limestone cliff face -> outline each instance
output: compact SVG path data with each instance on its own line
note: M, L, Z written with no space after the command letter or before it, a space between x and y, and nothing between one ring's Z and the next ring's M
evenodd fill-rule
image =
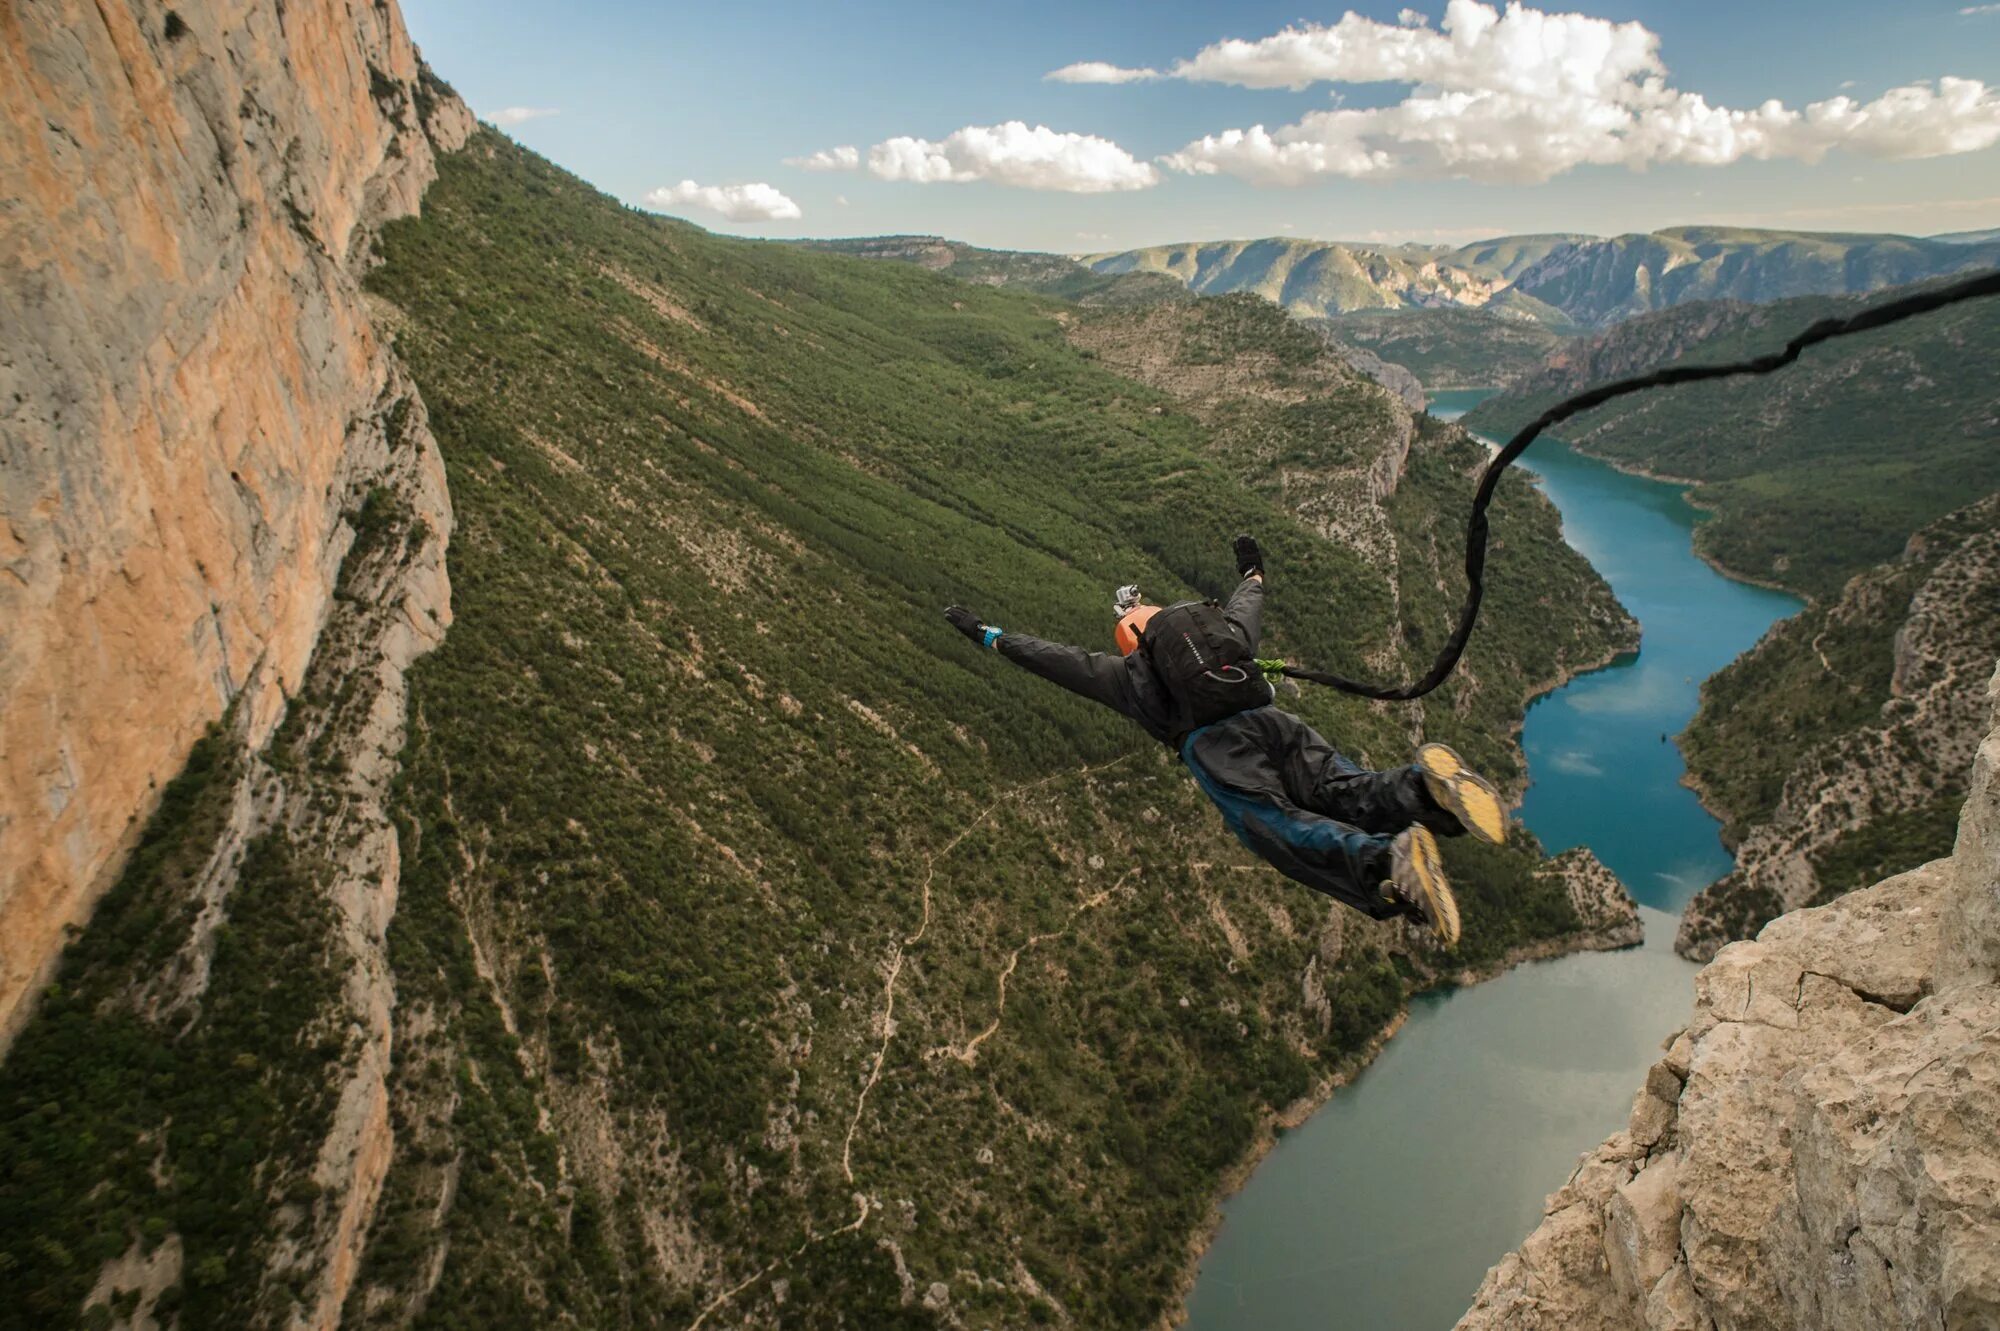
M70 926L86 918L138 825L203 728L235 701L253 748L268 736L305 673L355 530L343 517L389 476L387 441L406 440L411 452L392 467L436 540L449 528L440 463L426 433L410 434L410 393L372 327L356 281L374 225L415 208L439 150L460 144L472 127L466 108L421 66L395 7L352 0L202 0L171 9L137 0L0 6L0 160L7 162L9 206L0 210L0 918L0 1040L12 1035ZM426 556L439 585L426 595L443 615L442 563Z
M1651 1327L1658 1331L1736 1331L1749 1328L1968 1328L2000 1326L2000 1152L1992 1133L2000 1114L2000 727L1979 746L1953 855L1822 907L1781 916L1752 941L1728 945L1697 978L1694 1013L1639 1091L1629 1125L1586 1157L1550 1200L1542 1226L1489 1273L1461 1331ZM2000 674L1987 687L1988 705L2000 704Z

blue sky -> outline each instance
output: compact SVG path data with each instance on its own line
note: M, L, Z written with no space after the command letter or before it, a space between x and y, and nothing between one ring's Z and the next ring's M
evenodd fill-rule
M1588 3L1582 14L1645 31L1583 21L1558 4L1505 20L1463 61L1447 53L1446 0L1319 7L1257 3L828 3L646 4L623 0L404 0L405 17L428 60L487 119L510 107L552 112L508 126L522 142L630 203L690 181L653 205L723 231L772 237L936 233L991 246L1076 252L1184 240L1288 234L1338 239L1456 241L1492 234L1562 230L1609 234L1693 222L1924 234L2000 225L2000 90L2000 39L2000 5L1916 2ZM1046 82L1048 73L1084 60L1166 75L1115 84ZM858 169L815 172L786 161L851 145ZM1383 62L1419 60L1426 81L1375 78ZM959 135L1018 120L1028 133ZM1461 9L1456 42L1486 20ZM1254 44L1195 57L1226 38ZM1614 133L1571 135L1604 117ZM1263 124L1270 138L1226 134Z

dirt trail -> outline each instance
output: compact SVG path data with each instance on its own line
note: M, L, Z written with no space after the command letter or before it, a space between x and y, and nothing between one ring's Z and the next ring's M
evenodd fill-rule
M861 1089L843 1141L841 1168L846 1182L853 1183L852 1150L869 1096L881 1077L896 1030L894 1015L897 988L907 950L924 940L932 918L932 890L939 864L1005 805L1037 790L1072 777L1086 777L1123 764L1129 755L1106 762L1053 774L1003 792L975 816L944 846L927 856L921 888L920 916L915 930L894 941L886 970L881 1020L882 1037L868 1077ZM769 1277L824 1240L861 1229L873 1209L869 1198L856 1192L857 1214L848 1223L825 1234L809 1234L795 1249L718 1294L699 1313L687 1331L700 1331L708 1319L744 1292ZM1065 933L1080 915L1107 900L1131 877L1130 871L1116 883L1076 907L1063 929L1054 934L1033 936L1013 953L997 982L1003 1011L1006 981L1024 950ZM991 1027L966 1045L967 1063L976 1046L999 1028L998 1016Z
M929 927L932 910L932 889L938 864L1007 803L1071 775L1086 777L1124 762L1124 757L1106 763L1085 767L1074 773L1058 773L1012 789L997 797L941 849L928 856L921 891L920 923L914 932L895 943L887 969L881 1029L882 1038L869 1075L860 1092L843 1144L842 1159L843 1178L851 1184L854 1180L851 1162L852 1145L869 1095L880 1078L896 1030L893 1013L898 982L906 949L921 941Z
M932 1056L946 1054L969 1066L976 1061L977 1048L1000 1029L1004 1015L1007 993L1007 981L1014 971L1022 954L1044 942L1064 937L1081 915L1101 905L1121 889L1137 870L1131 868L1111 886L1102 890L1075 907L1061 929L1047 933L1032 935L1011 953L1005 966L998 976L998 993L996 1013L991 1024L961 1047L943 1046L931 1051Z
M860 1229L871 1213L871 1204L865 1196L858 1193L853 1196L858 1208L855 1218L839 1228L822 1235L811 1234L790 1253L773 1261L765 1267L717 1296L698 1314L688 1331L699 1331L709 1316L728 1304L736 1295L769 1276L783 1266L796 1259L818 1243Z

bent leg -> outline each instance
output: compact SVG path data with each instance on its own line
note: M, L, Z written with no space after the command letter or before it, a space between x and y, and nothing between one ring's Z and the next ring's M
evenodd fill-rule
M1403 914L1403 906L1382 890L1394 864L1391 838L1369 834L1347 824L1302 811L1280 811L1272 807L1264 817L1248 817L1244 843L1288 877L1373 917L1382 920Z
M1438 804L1429 793L1421 769L1413 766L1371 772L1356 765L1301 719L1274 707L1247 714L1256 725L1240 727L1258 744L1282 777L1283 789L1289 803L1376 836L1392 837L1413 824L1421 824L1437 835L1457 835L1463 830L1457 818Z
M1363 770L1338 752L1328 749L1302 802L1309 809L1374 834L1391 836L1414 823L1424 826L1438 836L1460 836L1465 830L1457 817L1437 803L1427 788L1421 768L1409 766L1380 771Z
M1254 797L1220 782L1190 756L1188 768L1242 844L1286 876L1379 920L1403 913L1400 905L1383 894L1382 885L1390 874L1393 859L1390 839L1312 812L1287 808L1269 800Z

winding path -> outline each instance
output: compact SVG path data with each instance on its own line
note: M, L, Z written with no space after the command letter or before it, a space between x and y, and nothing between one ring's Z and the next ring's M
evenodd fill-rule
M841 1165L844 1181L853 1184L852 1151L869 1096L881 1077L896 1030L894 1015L897 988L907 950L925 939L932 917L932 891L939 863L952 853L976 830L1007 804L1037 790L1070 777L1087 777L1127 762L1129 754L1106 762L1053 774L1013 788L1000 795L975 816L944 846L927 856L921 888L920 917L916 928L906 936L894 940L886 971L881 1018L882 1037L867 1079L861 1087L843 1142ZM743 1293L827 1239L858 1231L866 1222L874 1206L867 1196L858 1192L852 1196L858 1207L854 1218L838 1228L819 1235L810 1231L797 1247L715 1296L690 1324L687 1331L700 1331L709 1318ZM1060 931L1031 937L1011 955L997 982L1001 1007L1004 1012L1006 983L1023 951L1068 932L1079 915L1102 904L1124 885L1135 871L1130 871L1117 882L1077 906ZM999 1029L998 1013L992 1025L960 1050L945 1049L970 1065L978 1045Z

